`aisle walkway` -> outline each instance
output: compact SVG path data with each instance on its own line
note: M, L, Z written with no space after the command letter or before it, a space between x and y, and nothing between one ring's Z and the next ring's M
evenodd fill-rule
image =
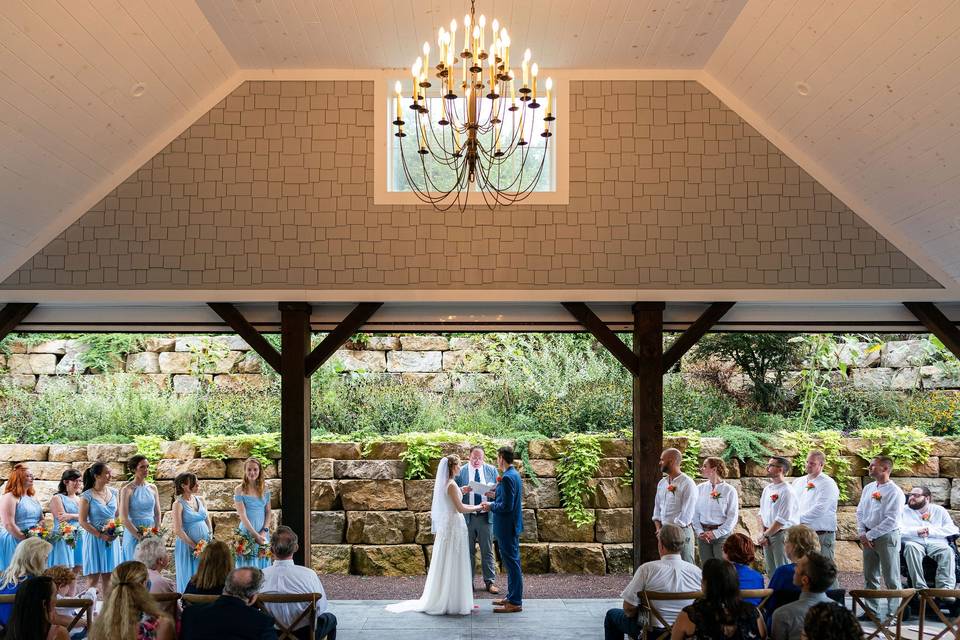
M493 614L490 601L479 601L479 607L472 615L441 617L417 613L389 614L384 611L385 605L394 601L333 600L329 608L338 618L338 640L380 639L385 640L515 640L540 640L548 636L551 640L573 640L602 637L604 616L607 609L620 605L622 601L610 599L533 599L524 601L524 611L514 614Z

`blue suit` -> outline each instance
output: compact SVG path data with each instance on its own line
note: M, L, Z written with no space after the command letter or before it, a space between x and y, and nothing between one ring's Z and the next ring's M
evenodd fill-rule
M495 499L490 505L490 512L497 514L493 527L503 563L508 575L508 586L507 601L518 606L522 606L523 579L519 551L519 538L523 529L522 518L522 483L519 472L511 465L503 474L496 490Z
M495 582L496 576L496 564L493 546L492 524L495 516L491 513L476 512L464 514L468 529L469 551L472 577L475 570L475 557L473 551L476 544L480 546L482 574L485 584L489 586ZM455 480L458 486L466 486L472 481L476 481L479 469L475 470L468 463L463 465ZM498 475L497 469L493 465L483 464L479 480L492 483ZM481 504L482 496L472 492L463 496L462 502L467 505Z

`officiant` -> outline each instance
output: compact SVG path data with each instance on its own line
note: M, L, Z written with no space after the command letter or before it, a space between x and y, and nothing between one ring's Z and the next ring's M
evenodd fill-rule
M475 546L479 544L481 556L482 573L486 590L493 594L501 593L495 584L496 574L492 527L494 515L486 512L464 513L468 529L471 576L475 571ZM463 466L455 479L463 494L462 500L465 504L478 505L488 500L481 492L472 490L470 482L496 486L497 468L485 462L483 448L475 445L470 452L469 464Z

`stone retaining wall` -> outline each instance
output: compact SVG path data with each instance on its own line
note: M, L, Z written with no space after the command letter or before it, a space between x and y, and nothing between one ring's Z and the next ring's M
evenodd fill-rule
M404 480L403 443L382 443L371 446L365 458L360 444L352 443L312 443L312 552L315 568L324 573L351 573L367 575L400 575L425 573L432 550L429 513L434 480ZM604 442L601 462L586 505L595 513L595 524L578 528L568 520L561 505L555 475L561 449L556 441L544 440L530 442L531 467L540 479L538 485L528 478L524 480L524 531L521 543L522 563L528 573L556 572L600 574L631 571L632 493L620 480L629 467L630 444L623 439ZM163 458L154 469L168 530L175 474L188 470L198 474L210 510L216 538L229 539L238 523L231 499L242 475L242 461L250 452L241 446L228 451L226 460L197 458L196 448L180 441L163 444ZM38 497L45 506L54 492L61 473L70 466L83 470L94 460L105 460L121 478L123 462L136 452L135 445L0 445L0 475L7 476L13 463L27 461L35 474ZM906 490L921 484L929 486L937 503L945 506L960 525L960 438L935 438L934 456L906 473L896 473L895 481ZM864 483L866 462L856 455L862 442L848 438L844 446L852 464L848 500L839 508L838 561L843 571L860 571L861 556L856 540L855 507ZM754 537L758 535L757 514L760 495L766 483L761 464L738 462L732 466L730 483L737 488L741 499L740 529ZM280 485L276 463L266 468L274 508L278 510ZM701 456L720 455L725 445L719 439L703 438ZM446 445L443 450L468 457L468 443ZM670 439L669 444L685 449L686 439ZM797 452L779 451L788 456Z

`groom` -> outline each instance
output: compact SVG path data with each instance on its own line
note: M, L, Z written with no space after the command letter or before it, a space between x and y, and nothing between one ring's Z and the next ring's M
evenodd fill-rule
M519 551L519 536L523 529L522 522L522 482L519 474L513 465L514 452L511 447L505 446L498 450L497 465L502 475L495 491L487 494L494 502L481 504L483 511L497 514L493 526L495 535L508 579L506 598L494 601L494 613L509 613L522 611L522 601L523 581Z

